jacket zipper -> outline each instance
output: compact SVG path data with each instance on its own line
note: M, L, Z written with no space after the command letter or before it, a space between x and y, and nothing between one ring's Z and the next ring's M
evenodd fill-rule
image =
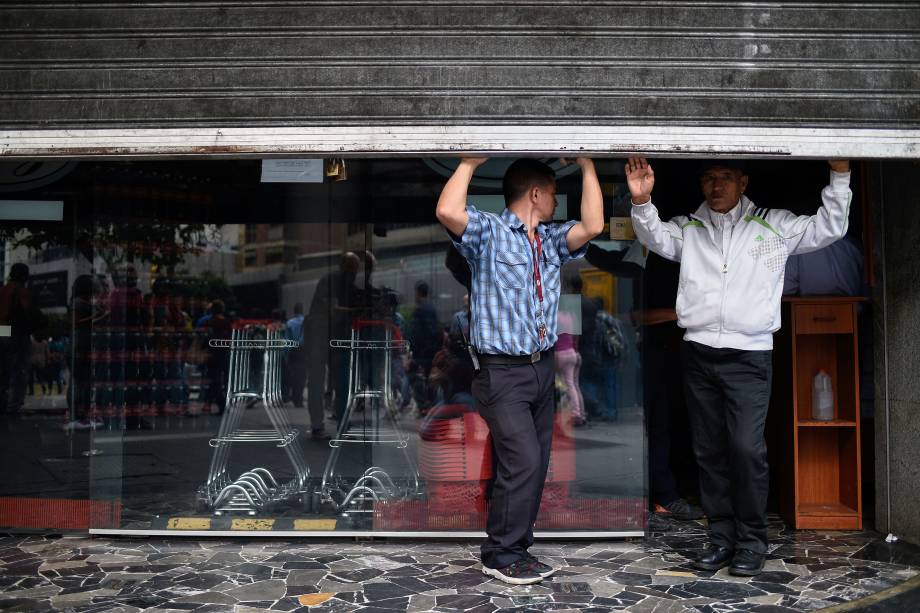
M721 344L721 336L724 330L724 311L726 290L727 278L727 261L733 237L733 227L730 223L727 229L723 224L722 231L722 248L723 264L721 272L720 317L719 324L719 344ZM728 239L726 245L726 233L728 233Z

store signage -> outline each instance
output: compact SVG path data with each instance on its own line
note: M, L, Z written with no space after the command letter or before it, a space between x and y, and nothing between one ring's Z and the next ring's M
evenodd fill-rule
M32 161L0 162L0 192L20 192L48 185L69 174L76 166L78 162L44 161Z
M609 226L610 228L610 239L615 240L628 241L635 240L636 236L633 227L631 217L611 217Z
M0 200L0 221L63 221L64 205L63 201L19 200Z
M55 272L34 274L30 275L28 285L33 295L36 305L41 308L62 307L67 307L68 275L67 271L57 271Z
M262 167L261 182L266 183L322 183L324 178L323 165L323 159L271 159L262 161Z

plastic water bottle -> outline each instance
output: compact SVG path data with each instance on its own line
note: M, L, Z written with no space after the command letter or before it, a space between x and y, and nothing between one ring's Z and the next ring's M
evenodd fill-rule
M834 419L834 402L831 377L824 370L820 370L815 376L813 380L812 397L812 419L822 421L829 421Z

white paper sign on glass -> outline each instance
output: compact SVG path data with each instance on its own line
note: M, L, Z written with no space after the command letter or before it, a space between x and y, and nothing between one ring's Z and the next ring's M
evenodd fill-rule
M262 161L262 167L261 182L266 183L322 183L324 179L323 159L271 159Z

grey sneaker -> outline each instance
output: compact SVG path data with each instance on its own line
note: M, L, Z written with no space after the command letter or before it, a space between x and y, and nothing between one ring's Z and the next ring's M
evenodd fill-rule
M534 570L527 559L522 558L505 567L498 569L482 566L482 573L509 584L518 585L523 585L534 584L542 581L543 577Z
M526 553L524 559L529 563L531 568L544 579L553 575L556 571L556 569L549 565L539 561L536 557Z
M647 530L650 532L664 532L671 531L673 527L668 519L660 514L652 512L649 512L647 518Z

